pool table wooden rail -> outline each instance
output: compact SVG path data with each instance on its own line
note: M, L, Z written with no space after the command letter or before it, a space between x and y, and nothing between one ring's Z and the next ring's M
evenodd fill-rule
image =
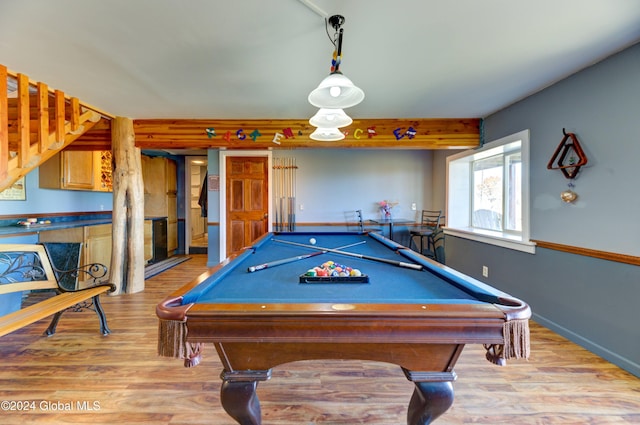
M223 365L220 399L224 410L241 425L261 425L261 408L256 391L258 382L268 380L274 367L297 361L338 359L379 361L398 365L415 387L407 411L407 424L426 425L446 411L453 401L454 366L466 344L484 344L488 361L503 366L508 358L526 358L529 354L528 321L532 312L527 304L487 285L431 260L400 245L377 238L388 250L424 267L422 271L406 272L431 274L415 279L416 275L401 275L393 269L376 269L378 274L389 282L417 282L417 286L393 286L395 292L376 297L361 296L365 291L346 296L347 290L338 292L336 296L307 296L307 291L277 294L279 281L290 282L295 273L286 270L276 279L277 273L251 276L265 281L247 281L237 270L245 270L249 254L268 252L271 247L263 237L256 245L211 269L166 298L155 307L159 322L158 353L163 356L183 359L185 366L192 367L200 363L204 344L212 343ZM413 289L431 288L427 282L444 289L441 293L426 291L411 295ZM372 240L372 249L380 255L388 255ZM345 243L341 235L335 234L334 244ZM265 261L266 255L256 255L252 261ZM268 282L268 275L276 284L255 286ZM260 290L266 288L276 292L275 296Z

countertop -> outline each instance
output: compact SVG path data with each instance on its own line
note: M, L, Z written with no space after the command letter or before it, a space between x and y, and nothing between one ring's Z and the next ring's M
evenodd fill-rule
M48 224L35 224L28 226L20 225L16 223L7 225L0 226L0 236L16 235L38 233L42 231L56 230L72 228L105 224L109 224L113 222L111 217L104 217L106 218L88 219L54 220ZM145 220L157 220L166 219L166 217L145 217Z

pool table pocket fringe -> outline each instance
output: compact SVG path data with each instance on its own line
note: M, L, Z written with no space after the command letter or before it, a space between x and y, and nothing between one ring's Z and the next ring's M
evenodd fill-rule
M530 355L530 340L529 323L528 319L517 319L506 321L503 326L503 334L505 339L504 358L508 359L512 358L519 359L523 358L528 359Z
M186 321L166 320L160 319L158 331L158 355L166 357L183 359L185 367L195 367L201 362L201 343L191 343L187 342L187 333L188 333Z
M485 344L486 354L486 358L494 364L502 366L506 365L506 360L511 358L520 359L528 359L530 354L530 336L528 319L515 319L506 321L503 326L504 345L494 344Z

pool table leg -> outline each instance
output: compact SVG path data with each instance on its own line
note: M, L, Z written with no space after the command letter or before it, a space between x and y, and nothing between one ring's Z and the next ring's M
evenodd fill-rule
M256 391L258 381L268 380L271 375L271 370L266 371L243 371L233 372L223 371L221 375L223 382L221 389L221 404L226 412L241 425L261 425L261 409L259 400Z
M407 425L427 425L447 411L453 403L454 398L454 394L452 382L457 378L455 372L429 373L413 372L405 370L408 379L414 382L415 388L409 406L407 416Z

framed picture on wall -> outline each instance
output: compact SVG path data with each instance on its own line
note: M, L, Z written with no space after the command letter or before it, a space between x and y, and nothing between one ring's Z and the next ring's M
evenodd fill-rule
M25 178L21 177L20 179L16 181L13 185L3 191L0 191L0 200L22 201L26 201L26 189Z

